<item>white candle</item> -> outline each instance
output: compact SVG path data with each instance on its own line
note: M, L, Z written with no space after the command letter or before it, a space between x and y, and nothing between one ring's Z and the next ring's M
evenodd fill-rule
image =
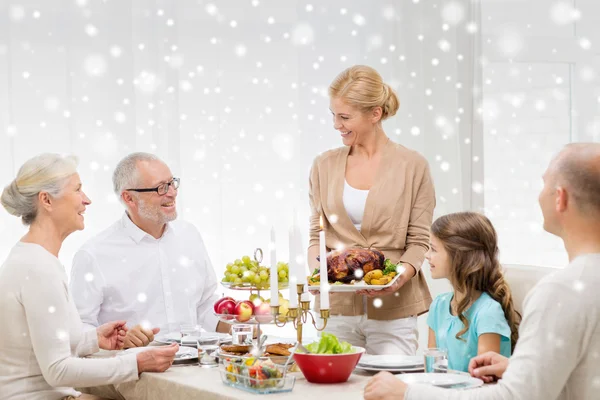
M320 249L320 310L329 309L329 289L327 269L327 256L325 238L325 234L323 222L323 218L321 215L320 220L320 225L321 229L319 233Z
M289 231L288 241L289 249L289 266L288 270L289 286L289 308L297 308L298 306L297 289L296 285L298 281L298 275L295 258L296 251L295 236L295 228L294 223Z
M310 301L308 290L308 284L306 263L306 259L304 253L302 241L302 236L298 222L298 217L295 211L294 219L295 235L294 237L296 245L295 247L296 251L295 255L296 267L296 271L298 275L298 283L304 285L305 291L302 295L301 301Z
M279 306L278 283L278 272L277 268L276 245L276 240L274 227L272 227L270 237L270 260L271 264L270 275L270 289L271 293L270 306Z
M289 280L289 308L297 308L298 306L298 301L297 288L296 283L297 285L297 281L296 277L291 277Z

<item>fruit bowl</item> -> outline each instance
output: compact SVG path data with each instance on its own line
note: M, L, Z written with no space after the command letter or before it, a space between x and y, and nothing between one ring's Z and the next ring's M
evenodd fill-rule
M249 320L239 321L236 319L236 315L228 314L221 314L213 313L219 320L225 323L234 324L242 323L249 324L259 324L257 323L266 324L271 324L274 320L271 315L265 315L259 316L253 315Z
M307 380L312 383L340 383L345 382L349 379L350 375L358 363L365 350L363 347L353 346L354 352L342 354L310 354L295 352L294 359Z
M226 288L234 290L249 290L253 291L266 290L270 289L270 284L268 283L262 284L258 284L246 282L237 283L227 282L221 281L221 285ZM287 289L289 286L289 282L278 282L278 289Z

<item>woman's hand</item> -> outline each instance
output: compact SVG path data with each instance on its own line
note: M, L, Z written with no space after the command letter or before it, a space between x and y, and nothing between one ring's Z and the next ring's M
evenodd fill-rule
M127 333L126 321L114 321L102 325L97 328L98 344L101 349L108 350L118 350L123 349L125 337Z
M398 271L399 276L392 285L384 289L380 290L362 290L355 292L360 295L365 295L369 297L377 297L389 295L394 293L398 291L402 286L416 275L416 269L411 265L407 263L403 263L404 269L403 271Z
M404 399L406 388L406 384L392 375L390 372L380 372L369 380L364 390L364 400L399 400Z

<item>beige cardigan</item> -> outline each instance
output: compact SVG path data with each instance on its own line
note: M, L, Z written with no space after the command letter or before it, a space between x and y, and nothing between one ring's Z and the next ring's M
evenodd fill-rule
M311 211L309 247L319 246L319 217L323 213L327 249L357 247L378 249L394 262L410 263L418 273L395 293L379 297L383 304L378 308L374 307L372 298L367 298L367 318L378 320L391 320L426 313L432 300L424 277L420 269L429 246L429 234L435 202L434 188L427 161L422 155L390 140L384 148L378 174L368 194L360 232L356 229L346 211L343 202L346 162L351 147L342 147L325 152L315 159L310 175L310 201ZM330 298L331 315L364 315L363 295L335 293Z

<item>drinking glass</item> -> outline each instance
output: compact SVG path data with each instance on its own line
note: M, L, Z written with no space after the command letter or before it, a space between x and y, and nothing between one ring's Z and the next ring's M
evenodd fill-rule
M205 368L212 368L218 366L218 362L215 353L219 347L219 337L216 335L201 335L197 341L199 362L199 366Z
M199 336L200 334L200 327L194 324L184 323L180 325L180 333L182 338L186 337L187 336Z
M232 345L251 345L253 341L253 326L249 324L238 324L232 326Z
M443 373L447 372L447 362L448 358L446 349L436 348L428 348L424 353L424 368L426 373L437 372Z

